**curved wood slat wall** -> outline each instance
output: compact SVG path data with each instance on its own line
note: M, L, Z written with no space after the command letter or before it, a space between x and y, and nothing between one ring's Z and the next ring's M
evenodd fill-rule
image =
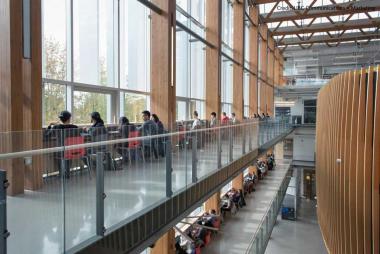
M329 253L353 253L376 254L380 253L379 246L380 236L379 232L380 170L380 66L343 73L334 77L329 84L321 89L318 96L316 140L316 162L317 182L318 214L319 222L324 240Z

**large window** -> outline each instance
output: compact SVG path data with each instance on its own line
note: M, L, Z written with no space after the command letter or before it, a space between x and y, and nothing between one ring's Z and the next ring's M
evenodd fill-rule
M243 82L243 87L244 105L244 115L245 117L249 117L249 103L250 103L249 99L250 77L251 74L250 73L245 71L244 73Z
M225 113L230 114L232 113L233 93L233 63L226 58L222 57L222 71L221 76L222 74L221 87L221 94L222 112L227 112Z
M136 112L149 107L148 103L150 88L150 65L151 43L150 29L151 25L150 10L138 1L122 0L42 0L43 50L43 81L44 85L43 102L43 125L47 124L56 118L57 113L65 109L73 111L73 122L77 124L90 124L89 114L93 111L99 111L106 122L111 123L115 122L118 116L125 115L130 117L132 121L136 120Z
M43 125L46 126L53 122L57 122L59 113L63 110L66 109L66 86L62 85L53 84L47 83L45 83L43 89Z
M201 119L205 117L205 80L205 45L200 41L194 38L178 27L176 37L177 42L176 43L176 84L177 106L178 113L177 114L177 120L187 120L192 118L192 111L197 110Z
M223 44L222 47L222 51L232 57L233 41L233 5L232 1L226 0L222 0L222 40Z
M149 108L148 105L149 98L147 95L131 93L125 93L124 96L124 109L123 111L125 116L132 122L140 122L142 121L141 116L141 112Z
M121 87L127 89L147 92L150 91L150 51L151 47L150 38L150 10L146 8L137 1L124 0L120 2L120 59L121 63L120 70L120 77Z
M66 80L68 73L68 63L67 32L66 28L67 20L67 16L66 9L67 11L66 1L60 0L44 0L42 9L43 11L43 30L42 28L43 37L42 41L44 50L42 59L43 63L43 77L51 79Z
M112 0L77 0L73 2L73 25L74 59L74 81L82 83L93 84L97 84L107 86L114 86L114 64L115 34L113 29L114 23L114 6L116 2Z
M316 100L305 100L304 103L304 123L310 123L308 124L314 123L315 125L316 121L316 109L317 111L316 104Z
M89 92L81 91L74 91L74 95L73 110L74 123L81 124L88 124L90 121L90 114L94 111L99 112L103 120L107 123L111 123L111 94L106 94Z

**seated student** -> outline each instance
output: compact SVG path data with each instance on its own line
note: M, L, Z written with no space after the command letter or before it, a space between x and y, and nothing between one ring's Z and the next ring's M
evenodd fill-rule
M128 118L126 117L120 117L119 122L119 126L118 130L122 139L126 139L130 137L129 136L130 132L132 132L136 130L136 127L131 123L130 123ZM117 145L117 152L123 156L123 161L126 161L128 158L128 142L126 142Z
M163 124L160 120L156 114L152 114L151 120L152 120L156 123L157 127L157 133L158 135L163 134L165 133L165 129ZM158 154L162 157L166 156L165 155L165 138L159 138L156 143L158 150Z
M107 130L102 119L100 115L100 113L95 111L91 113L91 121L92 125L91 127L87 129L87 132L91 138L91 141L94 142L106 141L107 139ZM106 151L106 146L101 145L103 146L97 146L92 148L91 147L89 152L92 154L96 154L98 152L102 151Z
M232 202L231 202L230 198L227 193L221 198L222 205L220 209L221 209L221 213L224 215L225 215L227 211L231 211L232 206Z
M63 110L58 116L59 119L61 123L50 123L45 133L45 137L50 138L54 136L57 140L56 146L63 146L66 138L68 137L72 137L79 136L80 134L80 130L79 130L77 125L75 125L71 124L71 114L69 111ZM63 170L62 165L62 160L64 156L63 152L56 154L57 161L60 174L61 175ZM65 176L68 177L69 175L70 166L68 166L65 170Z
M140 128L138 128L142 136L147 137L145 136L150 136L157 135L158 129L156 124L153 120L149 119L151 118L151 114L148 110L144 110L142 113L142 118L144 122ZM142 141L144 155L146 159L150 157L152 152L153 152L154 156L157 160L158 154L157 149L155 143L152 138L147 138Z

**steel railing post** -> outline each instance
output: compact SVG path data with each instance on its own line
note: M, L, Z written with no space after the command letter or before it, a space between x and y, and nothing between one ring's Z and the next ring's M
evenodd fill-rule
M229 162L232 162L233 160L233 139L232 132L232 128L231 125L228 129L229 141Z
M8 188L9 184L8 180L6 178L6 171L2 170L0 170L0 184L3 184L0 188L0 232L2 232L2 236L0 238L0 253L2 254L6 254L7 252L7 238L8 238L10 234L7 229L7 210L6 191L7 187Z
M165 147L166 165L166 195L167 197L171 197L173 193L172 190L172 170L173 172L172 165L172 147L170 138L169 137L167 141L165 141Z
M223 130L219 129L217 133L217 162L218 168L221 168L222 166L221 160L222 150L221 135L221 131Z
M197 133L193 133L192 140L192 182L195 183L196 183L198 179L197 178L197 141Z
M96 158L96 234L99 236L104 236L105 231L104 218L104 201L106 197L106 195L104 191L104 164L103 162L105 158L105 153L103 152L98 152Z

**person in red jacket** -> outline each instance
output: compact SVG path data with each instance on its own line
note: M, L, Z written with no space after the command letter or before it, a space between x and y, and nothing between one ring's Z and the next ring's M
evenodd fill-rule
M225 125L229 123L229 118L226 113L227 112L223 112L222 115L221 122L224 126Z

